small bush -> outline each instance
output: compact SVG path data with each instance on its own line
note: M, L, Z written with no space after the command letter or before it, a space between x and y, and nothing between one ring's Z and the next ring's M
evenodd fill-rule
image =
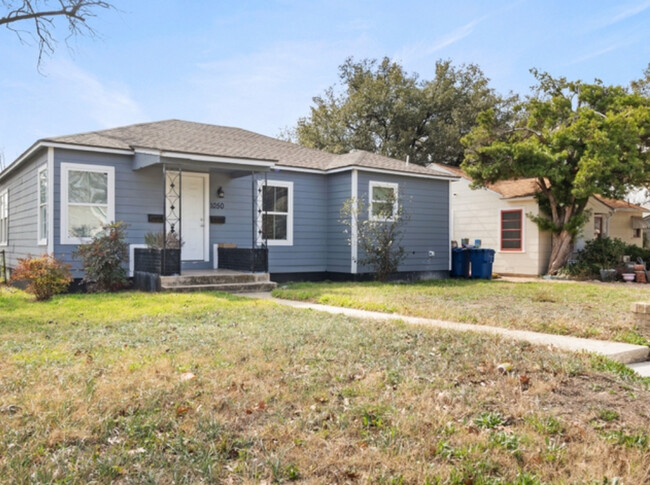
M52 255L45 254L39 257L23 258L18 258L18 264L12 273L11 282L24 281L28 283L26 291L35 296L37 301L42 301L49 300L53 295L61 293L65 291L72 280L69 268L69 265L64 265Z
M399 265L406 259L407 255L405 248L401 244L404 236L405 228L410 218L404 210L402 201L390 194L386 198L376 215L376 219L370 219L366 217L371 206L366 200L352 198L345 200L341 208L339 222L348 228L344 231L348 236L348 245L358 244L359 254L355 261L362 266L368 265L373 267L375 279L381 282L386 282L389 276L398 271ZM352 236L353 232L353 226L356 230L356 238ZM398 206L395 212L394 206Z
M94 237L90 243L79 246L75 253L75 258L80 256L85 274L83 280L87 285L88 291L116 291L124 287L127 282L124 263L128 262L128 247L125 241L126 224L119 221L115 223L104 225L101 232Z
M627 244L623 241L617 238L607 238L605 237L592 240L587 242L584 248L577 253L576 260L565 267L566 272L571 276L579 278L589 278L598 277L600 269L612 269L622 266L623 256L630 256L630 260L634 262L641 258L646 262L650 262L650 251L646 249L633 245Z

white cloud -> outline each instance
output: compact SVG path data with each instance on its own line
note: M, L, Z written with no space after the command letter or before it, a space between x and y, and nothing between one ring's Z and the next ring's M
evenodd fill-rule
M426 50L426 54L430 55L443 49L469 36L474 30L476 26L487 17L483 16L468 23L453 31L439 39Z
M77 104L77 108L85 113L103 128L113 127L145 120L145 114L139 105L132 97L127 87L116 84L109 84L101 82L97 77L87 72L69 60L63 59L57 59L47 64L47 74L70 99L71 104Z
M616 15L605 22L604 26L614 24L639 14L646 10L650 7L650 1L646 1L632 7L626 9L620 12Z
M638 40L631 40L627 42L618 43L584 55L569 62L564 65L571 65L578 64L591 59L598 57L607 53L615 51L619 49L635 43Z
M401 49L396 53L395 57L406 64L411 64L421 59L426 58L462 40L470 35L474 32L476 26L486 19L489 16L483 16L472 21L436 39L433 43L421 41L415 44L412 44Z
M645 0L645 1L629 7L624 8L616 13L610 10L608 15L596 17L593 21L588 23L585 32L591 32L609 27L613 25L638 15L644 12L650 8L650 0Z

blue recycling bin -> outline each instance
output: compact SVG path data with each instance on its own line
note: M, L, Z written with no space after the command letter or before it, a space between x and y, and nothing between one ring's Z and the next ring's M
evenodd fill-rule
M459 277L470 278L470 263L468 250L464 248L452 248L452 262L451 277Z
M495 252L495 250L489 249L469 249L469 258L471 265L471 278L477 279L491 279Z

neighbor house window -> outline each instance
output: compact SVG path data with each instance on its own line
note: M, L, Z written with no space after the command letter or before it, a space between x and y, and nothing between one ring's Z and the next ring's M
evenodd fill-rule
M594 238L596 239L607 236L604 232L604 220L602 215L595 215L594 218Z
M100 166L62 163L61 168L61 238L63 244L74 244L87 242L94 236L100 232L103 225L113 221L115 212L114 181L114 168L109 166Z
M392 220L398 215L398 184L394 183L377 182L371 181L369 184L369 218L372 220Z
M500 223L501 233L501 251L523 251L523 210L519 209L515 210L505 210L501 211L501 219Z
M266 186L262 181L258 186L258 190L261 197L261 211L258 212L260 231L258 234L258 242L262 242L266 241L270 245L293 245L293 182L267 181Z
M8 223L9 219L8 196L8 190L3 190L5 191L0 191L0 245L8 245L8 231L9 227Z
M37 236L39 245L46 245L48 236L47 231L47 207L48 177L48 173L47 166L44 166L39 169L37 179L37 220L38 234Z

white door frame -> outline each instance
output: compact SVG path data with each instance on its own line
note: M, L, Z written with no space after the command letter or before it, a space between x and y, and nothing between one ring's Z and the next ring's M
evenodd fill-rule
M209 190L210 173L190 172L182 172L182 176L183 178L187 176L191 177L202 178L204 187L203 205L204 235L204 242L203 247L204 251L203 260L206 262L210 261L209 241L210 233L209 208L209 201L210 197ZM181 179L181 204L183 204L183 183ZM193 261L195 260L185 260L182 256L182 247L181 249L181 261ZM183 232L181 230L181 237L184 238ZM182 216L181 218L181 228L182 226Z

